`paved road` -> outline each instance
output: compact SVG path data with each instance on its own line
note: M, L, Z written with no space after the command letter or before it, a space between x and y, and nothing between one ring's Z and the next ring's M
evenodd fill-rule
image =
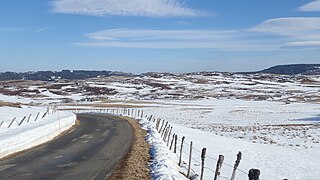
M85 180L90 179L104 179L113 169L115 165L128 151L131 146L133 139L133 131L131 126L125 121L112 116L102 115L79 114L78 118L81 122L79 127L70 131L64 136L26 152L18 155L12 158L0 161L0 180L32 180L43 179L48 180L61 179L66 180L81 179Z

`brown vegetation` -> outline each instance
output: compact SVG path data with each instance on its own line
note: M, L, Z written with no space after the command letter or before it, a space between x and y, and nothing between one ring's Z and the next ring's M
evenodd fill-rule
M149 150L150 149L149 144L145 141L145 137L147 133L145 130L143 130L135 120L128 118L123 118L125 119L130 123L134 130L134 140L133 145L130 150L128 154L126 155L122 161L116 168L112 174L106 179L111 180L118 180L122 179L131 180L147 180L151 179L149 166L148 164L150 159Z
M7 106L5 107L10 107L21 108L21 104L19 103L6 102L0 101L0 107Z

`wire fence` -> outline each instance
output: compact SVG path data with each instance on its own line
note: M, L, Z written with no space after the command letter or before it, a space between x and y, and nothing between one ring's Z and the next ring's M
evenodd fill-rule
M152 115L146 115L143 111L139 109L119 108L109 108L107 109L103 108L99 109L95 108L93 109L74 110L74 113L81 113L79 112L88 113L104 113L121 116L127 116L132 118L139 119L145 118L149 121L153 123L155 129L159 134L167 146L169 150L176 154L179 159L178 165L180 166L180 173L184 175L190 179L200 178L202 180L205 173L210 173L210 177L212 176L214 180L223 179L234 180L237 172L249 178L249 180L259 180L260 170L256 169L250 169L248 172L242 169L238 168L241 160L242 154L240 151L237 155L237 158L234 165L229 164L224 162L224 156L220 154L218 158L212 157L206 153L206 148L200 149L194 147L192 141L189 143L184 140L186 140L184 136L179 136L174 132L173 127L168 121L165 121ZM232 173L230 177L226 177L225 175L221 175L221 167L225 167L230 168ZM216 161L216 166L213 165ZM217 167L214 169L211 167Z
M43 112L31 113L24 116L19 115L19 117L17 116L10 119L12 120L3 121L5 120L0 121L0 129L11 128L19 127L27 124L30 123L43 119L47 116L53 114L57 112L57 106L51 106L46 108L46 111Z

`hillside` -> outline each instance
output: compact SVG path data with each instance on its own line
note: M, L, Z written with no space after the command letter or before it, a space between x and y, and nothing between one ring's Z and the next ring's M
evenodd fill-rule
M28 72L22 73L8 72L0 73L0 80L34 80L49 81L59 79L66 79L73 80L91 78L98 77L119 76L132 76L132 74L110 71L94 71L76 70L72 71L68 70L64 70L60 71L46 71Z
M320 75L320 64L293 64L289 65L280 65L274 66L270 68L263 70L257 73L277 74L286 75L295 75L299 74L306 75Z

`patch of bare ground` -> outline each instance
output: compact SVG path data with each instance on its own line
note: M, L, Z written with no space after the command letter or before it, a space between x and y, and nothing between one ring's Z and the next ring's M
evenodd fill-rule
M150 159L149 150L150 148L149 144L145 141L145 137L147 133L145 130L141 129L140 125L134 120L129 118L123 118L126 120L130 123L134 130L134 141L132 146L128 153L121 162L115 169L113 173L106 179L111 180L149 180L151 179L149 166L148 164Z
M66 106L70 106L85 107L89 107L104 108L144 108L145 106L125 104L106 104L100 103L102 104L96 103L98 104L66 104Z
M8 102L0 101L0 107L8 107L21 108L21 104L20 103L16 103Z

